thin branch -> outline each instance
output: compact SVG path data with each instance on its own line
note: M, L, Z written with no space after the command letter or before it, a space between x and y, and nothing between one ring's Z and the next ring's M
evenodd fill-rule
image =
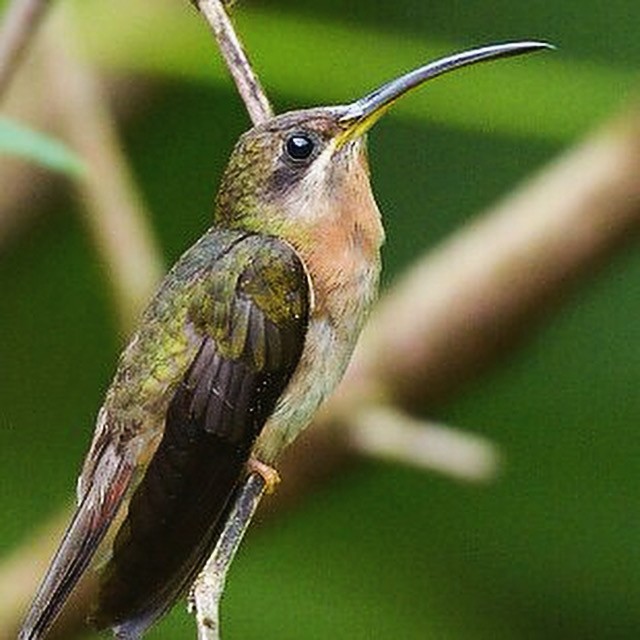
M447 426L417 419L394 407L381 405L368 405L347 417L348 437L358 454L396 462L424 470L435 471L450 477L469 482L487 482L495 478L499 468L499 455L495 445L485 438Z
M76 183L84 206L85 219L106 271L119 319L120 329L123 335L128 335L141 310L152 294L164 271L160 250L149 222L151 218L136 187L120 144L119 137L110 112L95 76L70 49L74 37L67 24L59 23L57 37L49 40L49 76L54 103L66 138L83 159L88 168L85 176Z
M9 5L4 15L0 31L0 99L3 98L12 79L28 46L39 26L50 3L50 0L13 0Z
M195 612L199 640L220 640L219 609L228 570L265 490L265 481L258 473L251 473L234 501L234 505L216 546L205 566L194 583L192 591L193 596L191 610ZM258 125L270 119L274 114L266 95L251 65L221 0L197 0L197 5L207 20L216 38L222 55L254 125Z
M223 4L220 0L196 0L196 4L206 19L215 36L224 60L236 84L239 93L254 125L258 125L273 117L273 110L257 76L253 70L247 55L235 31Z
M220 640L219 609L228 571L246 531L264 494L266 485L263 477L258 473L251 473L248 477L234 500L234 507L229 516L222 534L212 554L192 587L189 609L191 613L195 613L198 631L198 640Z

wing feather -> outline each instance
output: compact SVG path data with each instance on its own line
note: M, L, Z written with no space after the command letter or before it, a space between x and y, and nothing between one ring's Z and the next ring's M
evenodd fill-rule
M146 469L139 467L138 447L126 444L148 426L129 423L125 409L113 423L105 406L100 412L96 433L79 482L79 506L28 613L19 636L20 640L39 640L46 633L92 558L127 497L132 498L113 543L111 557L102 576L96 621L100 626L112 625L121 638L136 638L183 593L214 545L225 516L225 510L241 476L252 445L296 367L304 345L310 292L303 266L292 248L275 238L213 229L179 260L143 317L145 322L121 359L115 382L124 393L125 405L147 393L164 393L162 385L145 386L158 368L176 372L178 379L167 383L172 390L162 437ZM183 330L186 341L198 336L192 362L176 367L173 354L154 339L176 335L154 329L169 324L185 303L190 305ZM146 398L150 405L165 402L160 396Z
M162 439L143 479L131 499L128 516L115 541L113 556L101 580L99 607L94 617L99 627L111 626L124 637L136 637L185 591L213 547L225 518L227 506L243 474L251 447L296 368L303 350L308 318L308 281L300 259L288 245L274 238L249 236L219 261L202 286L207 293L191 313L192 330L202 337L195 357L179 384L170 404Z

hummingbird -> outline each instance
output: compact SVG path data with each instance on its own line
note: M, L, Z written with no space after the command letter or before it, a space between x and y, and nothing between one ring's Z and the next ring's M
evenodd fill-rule
M76 511L34 599L19 634L19 640L43 639L71 592L92 561L99 566L98 592L90 620L99 628L111 628L116 638L136 640L185 593L203 566L221 532L236 491L250 469L257 469L271 482L279 455L310 422L318 407L340 381L377 294L384 234L380 213L371 190L365 134L394 103L412 89L443 73L482 61L528 53L550 47L547 43L526 41L491 45L451 55L406 73L349 104L297 110L278 115L242 134L233 150L215 198L213 225L177 262L160 285L117 365L115 376L97 417L95 432L78 481Z

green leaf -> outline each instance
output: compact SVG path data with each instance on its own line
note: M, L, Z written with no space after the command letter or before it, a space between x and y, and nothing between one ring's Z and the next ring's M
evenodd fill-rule
M77 177L83 174L85 169L81 159L64 144L46 135L23 126L0 115L0 155L4 154L18 156L35 162L50 169L72 176Z

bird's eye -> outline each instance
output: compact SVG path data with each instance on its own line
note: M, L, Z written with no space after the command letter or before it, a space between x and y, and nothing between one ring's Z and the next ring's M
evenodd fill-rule
M295 133L288 137L285 144L286 152L291 159L298 161L306 160L312 155L315 145L311 137L305 133Z

